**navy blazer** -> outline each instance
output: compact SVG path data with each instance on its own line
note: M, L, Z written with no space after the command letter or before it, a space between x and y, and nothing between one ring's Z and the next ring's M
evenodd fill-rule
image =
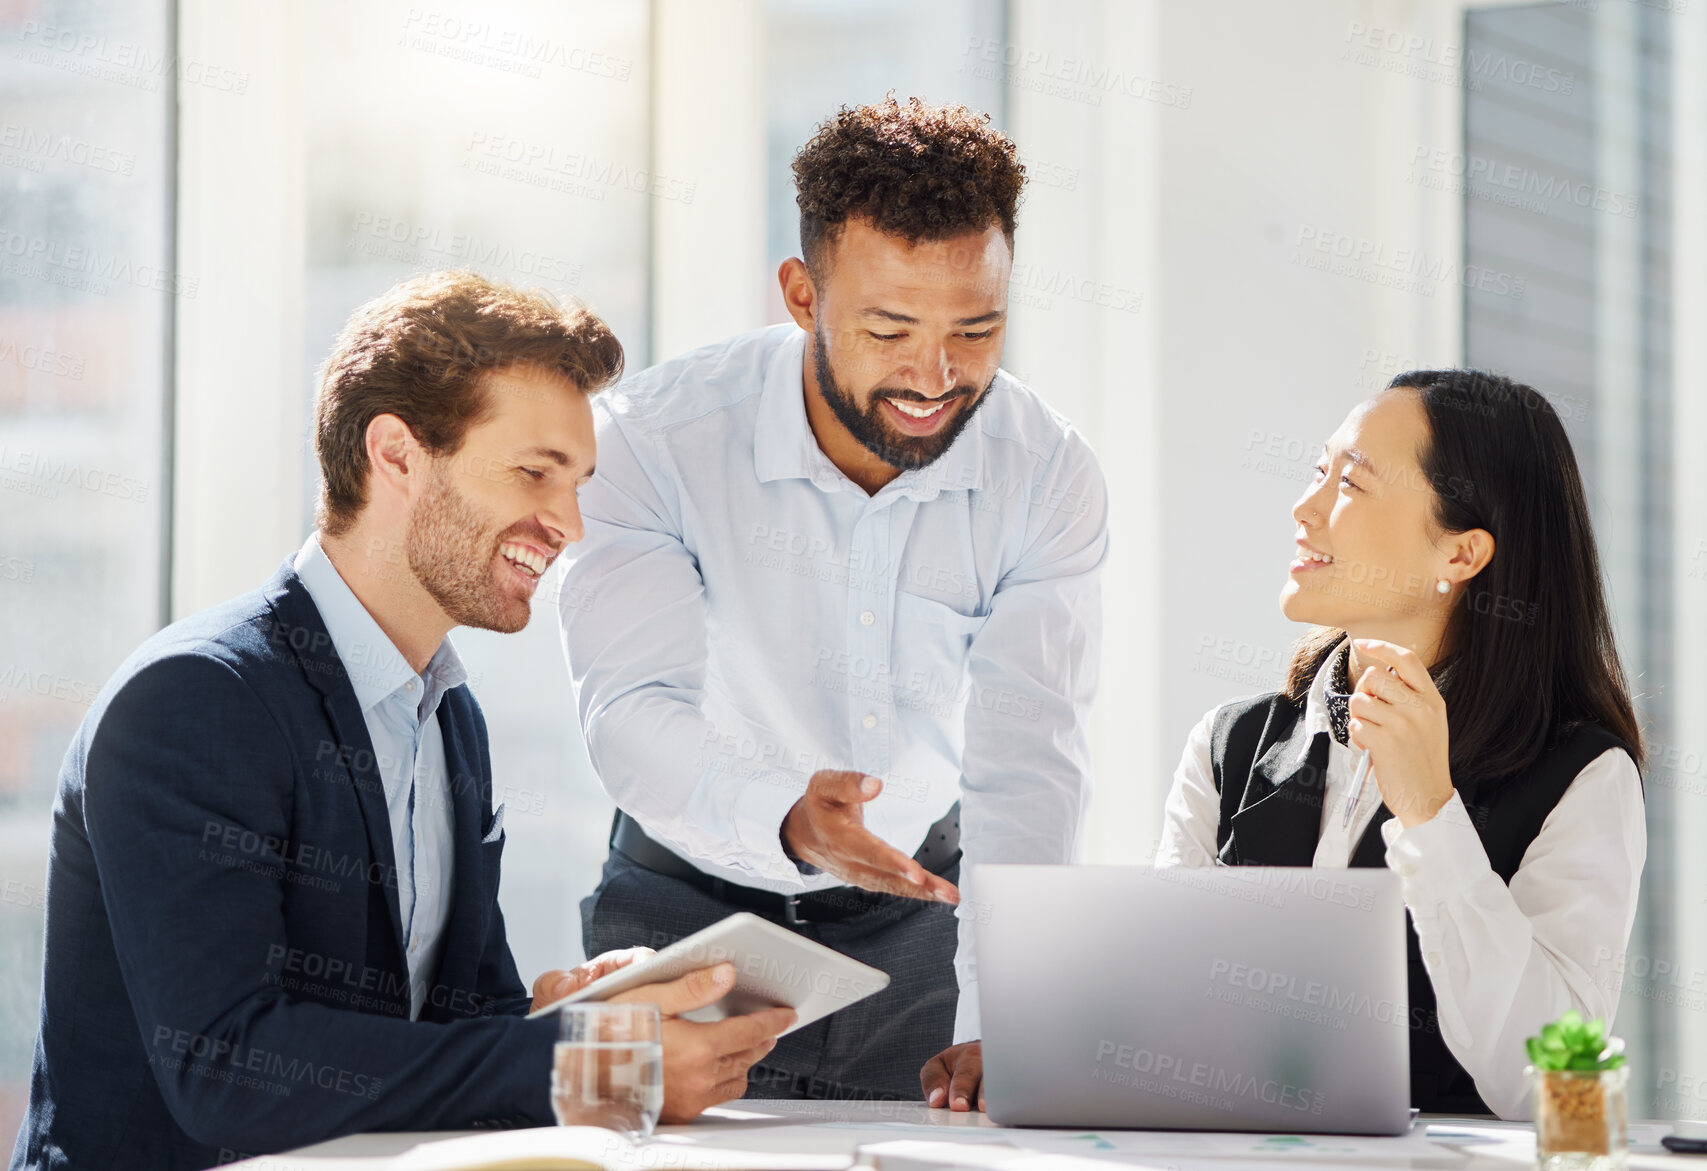
M52 824L42 1008L28 1110L12 1156L11 1169L197 1169L353 1132L551 1123L548 1081L556 1022L523 1020L530 999L510 955L497 898L503 834L492 834L490 762L484 720L466 685L445 692L438 710L453 803L455 885L439 971L417 1022L409 1019L410 995L385 797L362 712L318 611L288 560L263 588L170 626L144 643L107 683L82 723L62 766Z

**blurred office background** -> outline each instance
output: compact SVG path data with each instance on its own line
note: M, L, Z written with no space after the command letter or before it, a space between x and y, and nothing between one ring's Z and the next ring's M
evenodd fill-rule
M1611 0L1483 5L1472 0L937 0L301 0L0 0L0 1144L9 1144L24 1102L36 1021L49 817L57 769L74 728L107 675L160 624L257 585L309 532L316 475L308 429L315 370L351 308L412 272L453 265L583 298L613 322L634 367L782 317L773 272L797 247L788 160L824 115L887 92L976 104L1017 139L1032 175L1019 226L1008 365L1078 423L1101 453L1114 508L1091 858L1144 862L1187 728L1217 701L1273 687L1293 633L1274 606L1289 553L1290 509L1323 440L1353 404L1411 366L1474 364L1507 372L1547 391L1567 421L1590 487L1624 652L1652 741L1644 903L1626 964L1604 963L1595 978L1625 981L1617 1027L1634 1052L1633 1107L1640 1116L1707 1115L1707 965L1707 663L1707 2ZM502 901L524 975L580 957L577 902L595 883L611 812L581 744L547 588L524 635L456 634L490 725L496 776L511 812Z

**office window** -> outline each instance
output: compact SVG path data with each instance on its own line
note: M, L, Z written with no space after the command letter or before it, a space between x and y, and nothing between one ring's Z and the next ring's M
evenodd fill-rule
M503 282L580 297L609 321L638 369L647 351L648 115L648 8L646 3L534 0L493 9L475 5L347 4L314 0L303 26L316 34L304 61L308 202L305 370L316 371L352 308L412 273L464 267ZM463 629L452 634L488 722L494 768L495 800L506 803L509 831L501 895L512 944L523 979L579 961L582 941L576 900L593 888L604 857L611 809L587 762L557 630L555 574L539 585L531 625L515 636ZM303 389L303 534L310 532L318 473L312 459L312 378Z
M1671 504L1670 35L1676 14L1657 6L1606 4L1595 6L1537 5L1469 11L1465 48L1474 60L1525 62L1526 70L1482 69L1466 93L1465 222L1467 271L1504 272L1523 282L1520 298L1496 288L1468 287L1464 297L1467 364L1505 372L1546 392L1570 433L1587 486L1618 642L1652 754L1646 781L1648 855L1637 921L1625 963L1605 962L1593 974L1597 982L1624 981L1617 1026L1637 1058L1630 1089L1634 1113L1644 1117L1686 1116L1692 1111L1676 1098L1680 1014L1691 1010L1669 987L1679 851L1689 847L1671 834L1677 802L1700 800L1679 788L1689 780L1671 751L1689 714L1672 711Z
M0 7L0 313L0 674L0 1129L9 1144L24 1110L37 1023L49 816L58 770L71 736L107 675L162 622L165 565L167 364L175 298L196 296L195 275L174 271L171 234L172 102L183 71L174 54L169 2L21 3Z
M1005 89L999 70L990 68L974 46L1001 43L1006 25L1005 6L1000 0L966 0L922 5L893 0L864 3L852 0L769 0L766 10L766 113L767 267L773 271L785 258L798 254L798 214L790 165L794 155L810 138L815 127L842 106L878 101L892 88L900 100L915 95L935 104L956 101L990 113L998 127L1003 126ZM770 321L785 320L780 294L772 284L769 297Z

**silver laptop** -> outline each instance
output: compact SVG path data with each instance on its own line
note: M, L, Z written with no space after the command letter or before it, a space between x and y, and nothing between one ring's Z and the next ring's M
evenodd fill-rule
M999 1125L1399 1134L1410 1126L1405 914L1396 875L1385 870L1240 867L1160 869L1116 866L983 865L973 873L965 891L972 911L983 1029L983 1076L988 1115Z

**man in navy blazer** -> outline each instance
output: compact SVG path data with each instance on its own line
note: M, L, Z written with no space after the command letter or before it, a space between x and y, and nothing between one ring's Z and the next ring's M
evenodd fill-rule
M524 1013L633 958L621 952L523 986L507 943L498 897L503 810L494 811L487 731L446 635L457 624L516 631L526 624L534 583L581 528L574 489L592 473L594 442L588 398L620 373L621 346L596 316L456 272L415 279L357 310L321 376L316 439L324 481L316 534L259 589L170 626L146 642L108 681L79 730L62 768L52 827L42 1012L28 1107L11 1168L197 1168L355 1132L547 1124L555 1019L525 1020ZM784 1008L702 1025L668 1017L717 1000L734 978L728 964L632 994L665 1011L665 1119L683 1120L744 1092L746 1071L794 1019Z

